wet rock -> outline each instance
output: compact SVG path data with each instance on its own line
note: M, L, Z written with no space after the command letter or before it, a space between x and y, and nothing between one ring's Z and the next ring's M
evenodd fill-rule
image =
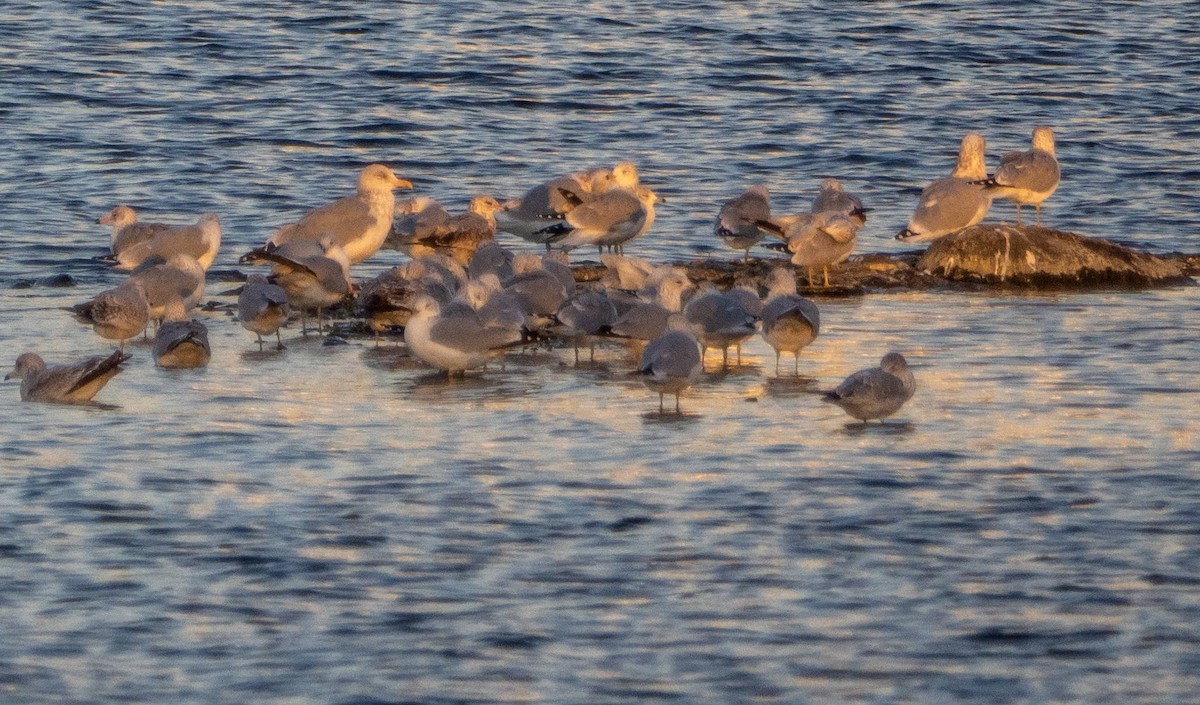
M916 263L917 270L953 281L1036 288L1082 288L1119 285L1139 287L1180 283L1188 280L1186 262L1178 258L1166 258L1139 251L1108 241L1042 227L1001 225L977 225L934 241Z
M76 286L78 281L70 275L65 273L61 273L38 279L22 279L14 283L13 288L18 289L26 289L38 287L51 288L67 288Z

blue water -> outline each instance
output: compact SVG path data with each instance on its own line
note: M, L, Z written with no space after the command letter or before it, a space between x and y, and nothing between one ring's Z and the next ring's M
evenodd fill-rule
M709 372L683 399L684 417L661 417L628 352L609 345L578 367L568 348L523 355L450 384L388 344L324 345L289 328L285 353L258 353L250 335L221 311L206 314L215 353L206 371L156 370L146 345L100 396L113 410L22 404L11 382L0 393L0 703L645 703L668 702L887 703L1190 703L1200 689L1200 421L1195 289L1181 289L1025 296L924 292L821 299L823 335L803 354L800 379L776 379L772 351L756 339L731 373ZM891 251L923 185L949 172L963 133L984 133L992 166L1002 152L1026 148L1034 124L1054 126L1064 182L1042 211L1049 226L1163 251L1195 252L1200 219L1200 16L1193 3L586 3L268 3L7 3L0 11L0 360L34 349L53 362L102 353L111 347L60 310L120 281L91 258L107 247L108 230L94 221L118 202L135 205L144 218L184 224L205 210L220 213L226 234L214 271L238 268L236 257L306 210L350 191L362 165L380 160L455 211L475 192L510 197L557 173L628 159L666 200L650 233L628 252L657 261L738 257L710 235L718 205L753 182L767 184L778 212L806 209L822 178L837 175L873 209L858 251ZM861 428L813 395L897 349L913 363L919 392L890 425ZM363 280L403 258L385 251L354 271ZM207 299L230 304L229 285L210 275ZM998 201L989 219L1012 219L1012 205ZM74 278L73 288L46 285L58 273Z

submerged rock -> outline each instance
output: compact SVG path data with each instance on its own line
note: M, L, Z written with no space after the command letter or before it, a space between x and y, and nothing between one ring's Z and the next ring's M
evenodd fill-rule
M917 268L929 274L955 281L1026 287L1083 288L1098 286L1147 286L1180 283L1187 280L1187 263L1177 258L1165 258L1142 252L1108 241L1042 227L999 224L973 226L934 241L916 263Z

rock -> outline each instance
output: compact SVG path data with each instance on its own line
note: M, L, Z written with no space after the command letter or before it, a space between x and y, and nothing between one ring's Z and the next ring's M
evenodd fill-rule
M1188 282L1184 260L1159 257L1107 241L1037 226L981 225L973 226L934 241L915 264L923 272L955 281L1037 288L1080 288L1117 285L1138 287Z

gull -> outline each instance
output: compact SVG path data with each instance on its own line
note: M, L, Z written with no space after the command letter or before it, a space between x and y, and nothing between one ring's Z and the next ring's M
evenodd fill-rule
M205 213L200 216L195 224L158 230L150 237L134 244L124 247L120 253L115 255L115 269L119 271L130 271L156 255L166 260L177 254L189 255L197 260L206 271L215 259L221 243L221 227L219 217L216 213Z
M820 326L819 310L813 302L797 295L795 271L789 267L777 267L768 276L768 298L761 313L763 339L776 351L776 375L778 376L781 353L786 351L794 355L794 374L799 375L798 363L801 350L819 336Z
M117 287L102 292L90 300L67 309L71 311L79 322L91 325L96 333L105 339L118 340L121 351L126 340L132 338L145 331L150 319L150 308L143 283L137 280L127 280Z
M721 292L709 283L708 288L702 290L690 299L683 309L683 316L705 351L709 348L717 348L721 350L723 359L722 369L728 369L728 347L739 345L757 331L755 317L747 311L737 296Z
M1010 199L1016 204L1016 223L1021 225L1021 205L1034 204L1037 217L1037 225L1041 226L1040 213L1041 204L1054 193L1060 182L1060 168L1056 157L1053 131L1050 127L1040 126L1033 130L1031 150L1021 152L1008 152L1001 157L1001 165L992 177L974 183L984 186L992 197Z
M551 258L543 258L523 253L514 257L514 269L517 273L504 285L504 290L516 297L526 314L526 327L528 331L539 332L546 328L553 320L558 311L575 291L575 284L572 276L570 288L566 286L560 269L561 264Z
M422 294L415 297L411 305L411 314L405 326L404 339L410 352L429 365L446 371L449 376L482 366L508 349L523 342L520 332L502 328L486 326L479 318L477 313L464 303L453 301L444 306L430 296Z
M202 321L188 319L181 299L174 299L167 305L165 316L167 320L160 325L156 333L153 349L153 356L157 366L172 369L189 369L203 367L208 364L211 354L207 328Z
M871 419L883 419L895 413L915 392L915 381L905 359L900 353L888 352L881 360L879 367L861 370L850 375L834 390L825 394L823 400L841 407L848 415L865 423Z
M654 204L661 200L652 190L639 186L634 189L612 188L590 200L581 203L565 215L561 222L543 229L550 236L548 243L554 244L566 251L582 245L597 245L603 251L604 247L618 247L644 233L654 221Z
M667 331L649 342L642 354L637 373L641 375L646 386L660 394L659 413L663 412L663 394L674 394L676 401L675 412L681 413L680 396L683 391L692 385L702 371L703 359L700 344L680 315L676 314L669 321Z
M465 267L482 243L493 239L496 231L495 212L503 207L493 196L479 195L472 198L468 212L449 219L434 228L427 234L406 239L397 239L397 249L414 258L424 254L441 251L446 253Z
M815 267L822 267L824 275L824 286L829 287L829 267L847 259L856 246L857 227L852 218L839 211L828 210L810 214L803 214L788 222L783 230L787 249L791 254L791 261L794 265L807 267L809 286L813 284L813 271Z
M161 322L165 315L166 306L174 299L182 300L185 311L195 307L203 296L205 281L205 271L197 259L187 254L177 254L164 261L160 256L152 257L144 262L130 274L127 280L141 282L150 310L150 319Z
M497 214L497 229L536 244L544 244L550 250L550 240L558 234L554 231L546 232L547 227L562 219L577 206L614 188L631 190L638 185L638 171L632 162L622 162L611 168L601 167L560 176L533 187L520 197L506 203L503 210Z
M77 363L49 366L37 353L27 352L19 356L12 371L5 376L5 380L21 379L20 393L22 401L73 404L83 404L89 402L109 380L121 371L120 365L131 357L119 349L106 357L102 356L92 357Z
M286 292L289 306L301 312L302 332L307 333L304 311L316 308L318 333L322 331L322 313L324 308L337 304L353 292L349 272L350 262L343 248L337 244L331 236L324 236L316 243L301 241L291 242L274 248L266 247L251 252L241 258L243 262L271 262L273 280Z
M151 239L157 233L171 229L172 226L162 223L155 223L138 221L136 212L132 207L125 205L118 205L105 215L99 217L97 222L103 224L110 224L112 229L110 237L110 251L113 259L120 256L126 249L143 241Z
M401 250L403 243L422 239L433 235L436 230L450 220L451 216L443 206L432 198L425 196L420 196L397 203L394 209L395 216L388 235L380 249Z
M576 365L579 361L579 345L581 338L589 341L590 359L594 362L594 337L609 331L618 318L616 309L603 287L582 290L570 298L557 312L555 318L560 324L554 328L554 333L560 337L571 339L574 348Z
M991 197L985 188L975 182L985 179L987 175L984 157L985 141L982 136L972 133L965 136L961 143L957 164L951 175L934 181L922 191L916 208L907 226L896 235L895 239L915 242L930 241L980 222L986 215L991 203Z
M663 264L649 275L646 282L638 291L639 302L623 313L612 326L612 333L620 337L644 341L652 340L666 331L670 315L682 312L684 294L693 288L684 269Z
M284 350L279 330L287 322L290 311L286 292L280 286L270 283L263 274L251 274L238 297L238 319L242 327L256 334L260 352L263 347L263 335L275 334L277 338L277 350Z
M845 191L843 186L837 178L828 178L823 181L819 192L812 204L810 212L815 214L827 211L833 211L843 214L851 219L856 228L860 228L865 224L866 216L870 209L864 208L861 200L856 196Z
M471 278L477 278L487 273L493 273L503 281L511 278L514 274L514 253L493 240L489 240L482 243L472 256L466 268L467 276Z
M748 260L750 248L762 240L768 230L775 230L771 223L769 193L764 185L752 185L743 194L724 203L719 211L714 227L714 232L731 248L744 250L744 260Z
M395 208L395 198L393 192L396 188L412 188L412 183L396 176L392 170L383 164L369 164L359 175L356 194L339 199L307 213L298 222L286 225L277 230L267 242L271 245L281 245L293 242L316 242L325 237L331 237L334 244L343 250L350 263L359 263L378 252L390 231Z

